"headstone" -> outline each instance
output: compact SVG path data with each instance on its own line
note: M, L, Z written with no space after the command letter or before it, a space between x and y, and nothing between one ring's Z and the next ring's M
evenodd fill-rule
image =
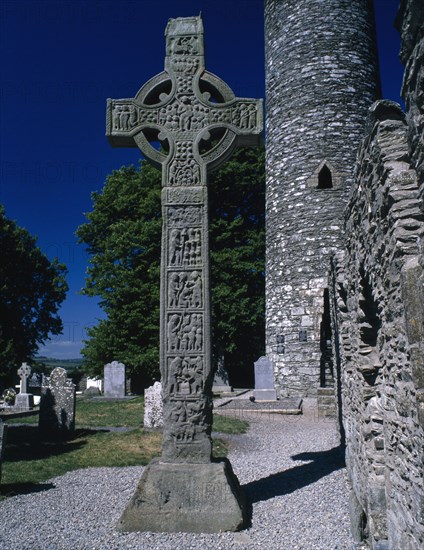
M163 427L163 416L162 393L162 384L159 382L155 382L152 387L146 388L144 395L144 427L152 429Z
M50 377L43 377L43 384L41 394L39 421L39 428L42 435L48 437L67 437L73 434L75 425L76 386L69 377L67 379L67 373L65 369L58 367L52 371Z
M33 395L28 393L28 379L31 373L31 367L26 363L22 363L21 367L17 371L20 378L20 393L17 394L15 400L15 407L24 410L28 410L33 408L34 404Z
M97 389L99 394L103 391L103 379L96 379L88 377L86 379L86 390L90 388L92 388Z
M125 365L117 361L112 362L104 366L104 397L109 398L124 398L125 396L126 381L125 376Z
M213 385L212 389L213 393L228 393L232 392L232 388L229 384L229 376L224 364L224 360L222 356L218 362L217 369L214 375Z
M261 357L254 363L255 381L255 388L253 392L253 395L256 401L276 401L276 391L274 387L274 370L272 362L266 357Z
M0 418L0 483L1 481L2 463L5 449L6 445L6 440L7 426Z
M28 383L28 387L31 388L40 388L41 386L41 375L37 374L38 373L33 373L31 377L29 378Z
M242 526L244 519L239 485L228 461L211 462L212 386L210 314L207 173L228 159L236 145L255 145L259 142L263 127L262 101L252 99L238 99L222 80L205 70L202 17L169 19L166 31L166 47L165 70L145 84L133 99L107 100L107 134L113 147L138 146L145 157L162 169L162 220L160 367L163 387L164 433L161 459L153 462L145 469L136 492L121 518L118 528L123 531L167 531L212 532L236 530ZM162 151L157 149L149 143L160 140L165 146Z

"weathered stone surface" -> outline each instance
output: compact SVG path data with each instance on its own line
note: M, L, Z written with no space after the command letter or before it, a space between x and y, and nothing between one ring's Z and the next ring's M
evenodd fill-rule
M238 481L227 459L206 464L175 464L163 463L157 458L146 467L136 491L118 524L118 530L123 531L184 532L209 533L224 531L235 531L243 527L245 520L246 503L240 498L241 493Z
M392 102L379 102L370 109L367 134L359 151L355 179L346 213L346 251L334 258L334 273L330 279L333 320L334 348L338 386L341 391L339 410L346 436L346 460L349 478L358 503L357 509L360 516L352 520L354 526L366 521L370 548L417 548L422 545L424 528L420 514L424 503L424 488L422 476L424 433L420 418L419 392L422 387L423 351L423 284L422 256L419 239L424 233L424 220L421 209L417 174L411 167L408 149L408 128L400 107Z
M67 437L73 434L75 423L76 388L71 379L67 378L67 374L65 369L58 367L52 371L50 377L44 377L42 386L40 406L39 425L40 433L46 437Z
M276 401L276 392L274 386L274 368L272 362L266 357L261 357L254 363L255 383L255 387L253 394L256 401Z
M117 399L125 397L126 382L125 373L125 365L117 361L113 361L104 366L104 397L109 398L117 398Z
M236 98L230 88L217 77L205 70L202 19L198 17L169 19L166 31L165 71L145 84L133 99L107 100L107 134L113 146L138 146L148 160L162 169L162 215L161 302L160 331L160 365L163 389L164 427L162 461L168 463L159 470L155 467L148 469L146 486L154 486L155 474L167 484L179 462L188 471L187 463L192 463L192 472L207 472L211 462L212 385L209 266L207 174L228 159L235 145L254 145L260 142L263 125L262 104L260 100ZM175 518L190 516L191 504L191 499L181 501L189 510L173 511ZM141 517L130 521L134 529L145 528ZM222 510L222 526L217 522L213 524L217 530L226 529L225 510ZM158 140L166 146L160 152L148 142ZM172 530L181 530L178 520L169 519ZM134 506L128 514L132 516L145 513ZM222 132L217 144L210 139L217 131ZM198 506L200 516L209 506L204 502Z
M147 428L154 429L163 427L163 416L162 393L162 384L159 382L155 382L153 386L146 388L144 395L144 427Z
M32 394L24 393L21 392L16 395L14 408L24 410L29 410L33 408L34 406L34 399Z
M276 367L276 390L282 396L299 396L316 395L321 379L328 375L331 367L323 358L328 334L322 328L329 325L322 320L328 315L325 293L330 252L342 248L343 214L352 180L352 171L358 146L363 134L367 109L379 94L374 22L371 3L363 0L342 1L338 0L299 0L293 1L265 0L267 117L266 296L266 354ZM330 174L332 187L327 186Z

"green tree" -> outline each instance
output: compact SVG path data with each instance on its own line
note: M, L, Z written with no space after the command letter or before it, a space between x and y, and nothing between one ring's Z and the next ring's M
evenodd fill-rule
M221 169L211 175L209 190L210 215L211 285L213 339L213 351L215 362L222 358L229 373L232 385L241 387L253 385L253 362L264 353L265 311L264 263L265 253L265 184L264 149L241 148L234 153L230 161L223 165Z
M87 216L88 222L77 229L78 240L87 245L87 250L91 256L84 294L100 297L100 304L107 317L96 326L87 330L89 338L82 350L86 370L93 374L102 374L104 364L114 359L125 363L131 374L138 374L144 385L158 377L159 347L159 294L161 223L160 172L143 162L141 171L132 167L124 167L108 176L102 193L92 193L93 209Z
M6 217L4 208L0 205L0 247L4 259L0 267L0 385L6 385L11 383L17 368L23 361L30 361L40 345L49 339L49 334L60 334L63 328L61 320L57 313L60 305L64 299L68 288L65 278L67 268L56 260L50 261L37 246L35 238L29 234L27 230L19 227L16 223Z
M76 229L79 242L86 244L91 257L84 294L98 297L107 317L96 326L88 330L89 339L82 350L87 370L93 374L101 374L104 364L112 360L119 360L125 363L133 375L138 375L143 387L159 377L159 298L161 233L160 172L143 161L139 170L133 167L124 167L108 176L102 193L93 193L93 211L86 215L88 222ZM223 357L234 384L252 382L253 361L263 352L264 326L264 150L240 149L233 155L233 159L209 178L212 308L212 324L214 328L214 361Z

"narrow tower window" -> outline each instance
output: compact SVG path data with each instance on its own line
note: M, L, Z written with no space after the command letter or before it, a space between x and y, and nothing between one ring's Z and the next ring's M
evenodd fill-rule
M331 172L327 165L325 164L324 164L318 175L318 188L321 189L329 189L333 187L332 176Z

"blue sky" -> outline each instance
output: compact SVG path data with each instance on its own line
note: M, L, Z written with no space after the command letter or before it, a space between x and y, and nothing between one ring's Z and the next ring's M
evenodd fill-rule
M67 265L70 290L60 312L64 325L64 333L47 344L39 353L58 358L78 358L86 327L94 325L102 315L95 300L78 294L83 285L88 258L83 248L76 244L75 229L85 221L84 214L92 209L90 192L102 189L107 174L124 165L137 163L140 155L137 149L112 149L105 138L106 98L132 97L147 80L164 69L164 29L169 18L202 14L205 30L206 67L229 84L237 96L264 98L263 1L256 0L0 0L0 201L5 207L7 216L38 237L38 245L51 258L56 256ZM393 26L399 0L375 0L383 97L398 101L403 71L398 59L399 37Z

